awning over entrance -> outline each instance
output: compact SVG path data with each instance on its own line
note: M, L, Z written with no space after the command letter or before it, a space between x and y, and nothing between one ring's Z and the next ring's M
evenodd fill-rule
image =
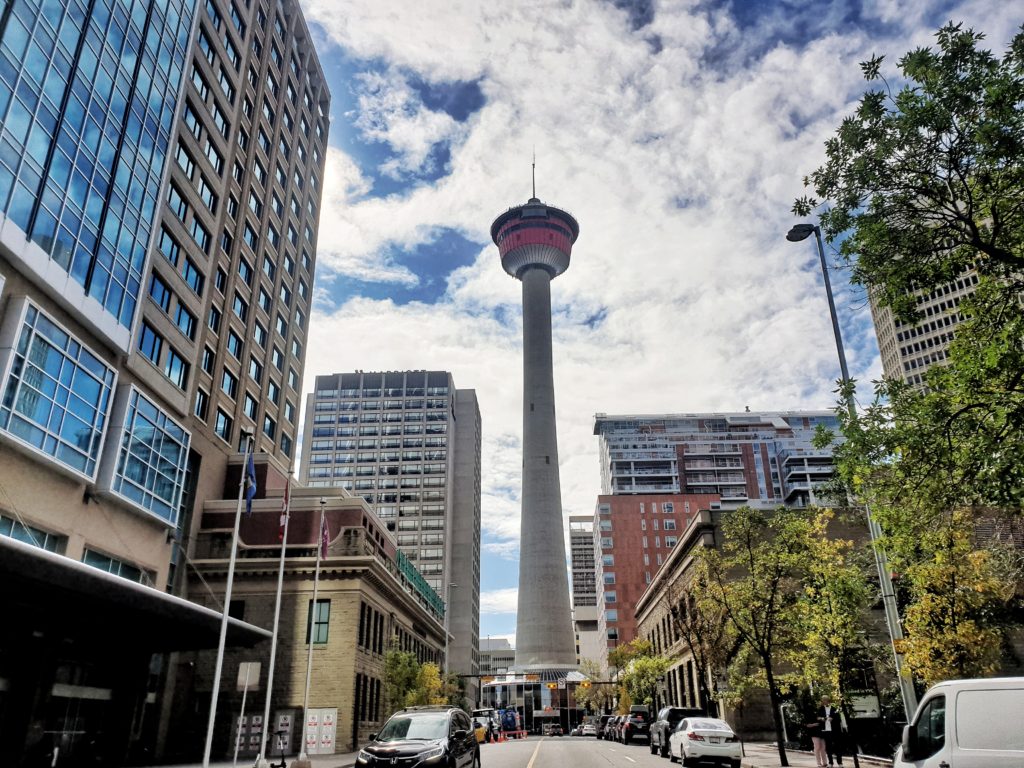
M0 598L8 619L20 614L36 614L57 622L71 633L95 631L114 643L120 638L135 647L144 647L153 652L192 650L217 647L221 620L220 613L189 601L97 569L93 567L4 536L0 536ZM229 617L227 645L250 647L271 637L272 632Z

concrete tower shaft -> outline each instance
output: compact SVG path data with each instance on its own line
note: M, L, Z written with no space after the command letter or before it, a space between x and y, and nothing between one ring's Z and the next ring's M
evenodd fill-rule
M523 309L524 384L521 542L515 669L520 670L546 670L576 667L575 638L572 624L561 504L553 378L550 281L568 268L572 245L580 233L575 218L534 198L525 205L512 208L493 222L491 233L506 272L523 282Z

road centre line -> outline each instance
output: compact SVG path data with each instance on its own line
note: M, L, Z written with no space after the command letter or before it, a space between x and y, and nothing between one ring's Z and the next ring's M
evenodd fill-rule
M537 742L537 745L528 763L527 768L533 768L541 745L544 739L543 738Z

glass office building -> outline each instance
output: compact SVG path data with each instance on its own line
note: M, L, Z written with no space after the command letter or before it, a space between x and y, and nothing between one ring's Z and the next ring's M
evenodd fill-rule
M0 595L7 619L0 628L0 765L21 765L46 733L60 749L60 763L135 764L186 746L169 737L163 688L192 689L176 684L165 654L217 647L220 614L189 601L184 565L207 500L224 498L229 461L237 460L245 429L254 433L263 490L284 478L295 453L331 100L301 8L291 0L8 0L0 4ZM229 645L251 645L268 633L245 623L230 628Z
M0 212L46 254L32 261L43 278L63 290L65 274L119 326L130 330L139 300L147 252L193 18L193 3L185 0L123 2L66 0L59 3L22 0L8 4L0 18Z

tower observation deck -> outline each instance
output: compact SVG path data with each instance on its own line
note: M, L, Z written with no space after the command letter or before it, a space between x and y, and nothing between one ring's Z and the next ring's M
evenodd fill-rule
M572 624L562 518L553 379L550 282L569 267L572 247L579 234L579 225L571 215L532 196L525 205L516 206L501 214L491 226L491 236L499 251L504 270L523 284L523 331L524 377L521 541L515 667L517 671L562 670L576 667L575 638Z

